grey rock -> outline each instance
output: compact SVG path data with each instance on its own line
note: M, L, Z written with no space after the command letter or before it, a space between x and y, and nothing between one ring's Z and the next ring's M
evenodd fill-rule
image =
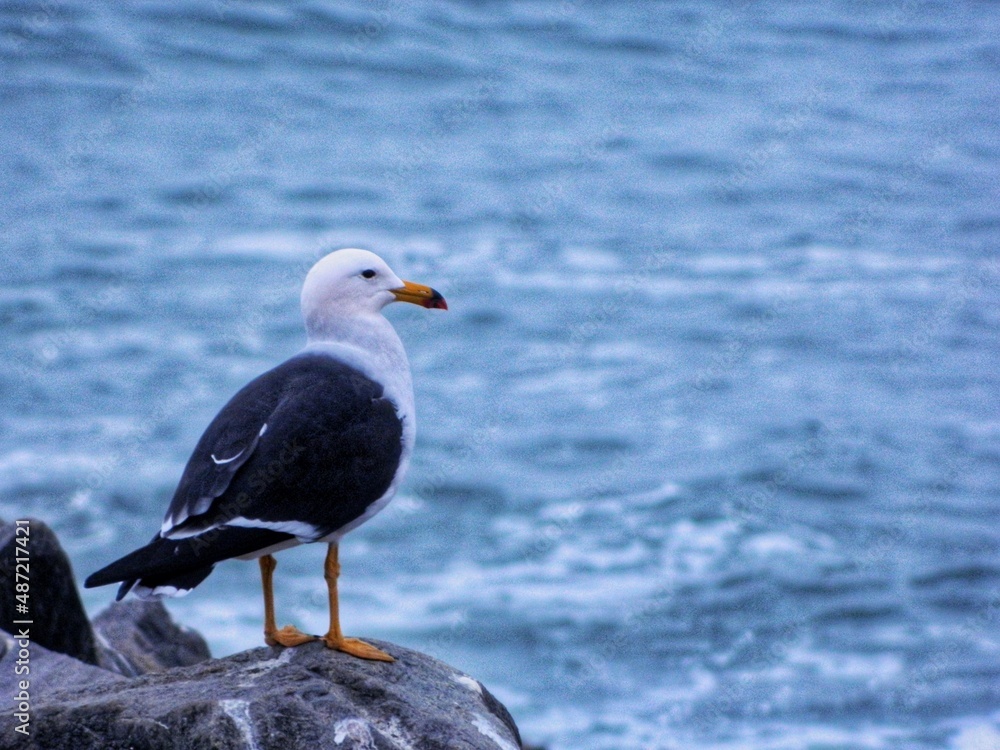
M95 681L84 690L77 686L33 691L32 733L27 739L14 734L11 714L0 714L0 748L35 748L47 750L172 750L204 748L215 750L445 750L520 750L519 732L506 709L477 681L428 656L389 643L371 641L397 658L394 663L364 661L311 643L295 649L260 648L223 658L126 679L115 677Z
M93 623L101 650L100 665L129 677L199 663L211 657L207 643L199 633L176 624L162 602L131 599L112 604L96 616Z
M13 635L0 631L0 693L13 703L14 710L0 712L0 748L32 748L48 750L183 750L202 748L214 750L286 750L335 748L339 750L521 750L518 730L506 709L479 682L428 656L391 644L372 641L398 659L390 664L360 660L315 643L294 649L257 649L213 661L203 637L176 624L160 602L130 601L111 605L90 624L83 609L68 560L51 529L40 521L31 520L28 549L30 572L30 610L27 616L16 612L16 525L0 523L0 621ZM24 722L16 705L26 699L30 705L30 732L27 736L14 730ZM28 638L18 637L17 619L31 619Z
M28 619L32 621L29 628L33 643L91 664L99 663L95 638L77 589L70 562L53 531L41 520L27 519L28 536L16 535L16 524L0 521L0 628L16 635L22 626L12 621ZM16 573L26 571L28 586L27 613L17 613L16 584L26 580L17 578ZM17 569L18 562L26 563L28 568ZM18 545L17 538L27 539L26 544Z
M123 681L123 677L57 652L52 651L37 643L17 639L6 633L0 633L0 647L4 651L0 663L0 693L7 702L19 692L19 684L23 679L29 682L28 690L32 704L46 696L60 692L84 690L99 684ZM9 711L4 711L4 719L8 718Z

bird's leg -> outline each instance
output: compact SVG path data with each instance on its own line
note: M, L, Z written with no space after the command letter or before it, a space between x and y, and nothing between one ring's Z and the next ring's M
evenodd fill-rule
M264 602L264 638L267 645L272 646L280 645L287 647L297 646L317 639L317 637L303 633L293 626L288 625L279 630L276 625L273 595L273 574L276 567L276 559L271 555L264 555L259 558Z
M339 620L339 606L337 585L340 569L337 544L329 544L324 567L324 573L328 588L330 621L329 631L322 639L326 646L364 659L392 662L394 658L383 651L358 639L352 638L345 638L342 633Z

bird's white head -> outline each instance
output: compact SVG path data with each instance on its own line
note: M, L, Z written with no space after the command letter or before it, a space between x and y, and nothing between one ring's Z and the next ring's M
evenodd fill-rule
M307 274L302 290L301 299L302 314L310 336L320 332L339 319L379 314L386 305L395 301L406 301L429 308L447 309L446 300L436 291L426 286L401 280L378 255L366 250L350 248L330 253L316 263Z

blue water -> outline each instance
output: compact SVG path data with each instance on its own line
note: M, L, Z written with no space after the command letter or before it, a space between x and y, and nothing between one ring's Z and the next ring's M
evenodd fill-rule
M302 346L297 291L308 265L336 246L369 246L405 277L440 288L452 310L388 309L411 354L420 432L411 475L392 506L342 544L345 629L427 651L479 677L511 708L526 738L554 750L706 748L1000 748L1000 390L1000 7L984 2L607 4L580 0L508 3L94 3L53 0L0 7L0 317L0 517L40 516L58 530L81 577L145 541L156 528L188 454L209 419L239 386ZM232 562L171 610L224 654L260 644L261 610L256 565ZM279 618L316 631L326 626L322 550L312 546L281 554L277 574ZM94 613L113 595L104 588L84 594Z

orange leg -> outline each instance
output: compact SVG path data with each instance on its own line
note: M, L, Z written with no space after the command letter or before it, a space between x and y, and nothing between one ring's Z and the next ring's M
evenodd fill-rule
M390 662L394 661L393 657L377 648L360 640L353 638L345 638L342 633L339 620L339 604L337 586L337 582L340 572L340 567L338 559L338 546L330 543L325 561L324 572L328 588L330 622L329 631L322 639L327 647L347 653L360 658L374 660Z
M259 559L264 600L264 638L267 645L291 647L298 646L317 639L317 637L303 633L293 626L287 625L279 630L276 626L273 596L273 574L276 567L276 559L271 555L263 555Z

